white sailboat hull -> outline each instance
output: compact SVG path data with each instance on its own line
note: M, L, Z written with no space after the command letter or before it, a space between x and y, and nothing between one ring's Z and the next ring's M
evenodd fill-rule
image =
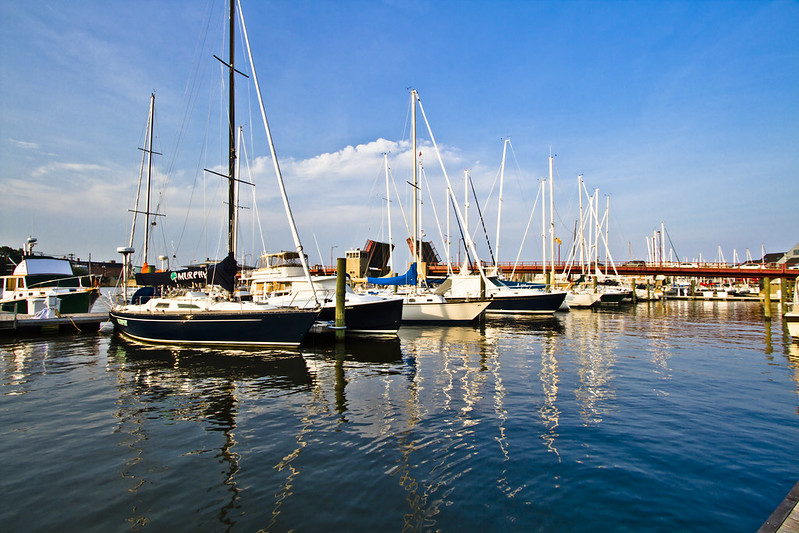
M588 308L594 306L599 301L601 296L599 293L583 292L569 292L566 297L566 302L570 308Z
M468 323L477 318L489 305L490 301L469 301L461 302L439 301L423 301L425 297L408 297L403 304L402 317L403 323Z
M799 342L799 310L794 310L784 315L784 319L787 324L788 331L794 342Z

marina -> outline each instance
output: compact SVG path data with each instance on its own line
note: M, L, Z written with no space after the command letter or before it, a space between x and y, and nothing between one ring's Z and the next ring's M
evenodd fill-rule
M331 343L310 339L297 350L253 350L152 346L129 341L105 326L96 334L1 340L0 457L4 465L3 502L0 519L13 530L50 529L76 523L82 530L195 528L210 531L359 529L468 531L485 530L572 531L590 529L600 531L754 531L764 524L796 482L795 443L799 437L799 343L792 342L779 315L766 322L759 302L669 301L579 310L542 317L489 317L481 324L453 327L401 326L396 337ZM42 498L47 499L51 513L35 511Z
M1 8L7 41L27 43L21 54L4 54L2 170L3 240L0 255L0 522L7 531L531 531L799 533L799 245L795 240L790 122L793 58L773 51L792 49L798 12L793 5L684 6L460 3L302 5L225 0L200 7L181 1L144 16L134 7L89 1L87 6L27 10L9 3ZM718 244L715 260L702 256Z

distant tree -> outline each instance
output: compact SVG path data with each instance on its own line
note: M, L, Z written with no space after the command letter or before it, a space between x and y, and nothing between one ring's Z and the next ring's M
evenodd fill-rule
M14 266L19 263L23 255L23 251L21 248L17 249L6 246L0 246L0 275L10 275L13 271Z

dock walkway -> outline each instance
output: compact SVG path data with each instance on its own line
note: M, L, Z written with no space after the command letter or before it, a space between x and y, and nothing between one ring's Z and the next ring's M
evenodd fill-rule
M101 324L109 319L109 312L95 313L81 313L65 315L55 318L36 318L32 315L8 313L0 313L0 335L31 334L36 334L62 332L83 332L96 331L100 328Z
M791 490L782 502L763 525L759 528L758 533L799 533L799 509L796 504L799 499L799 481Z

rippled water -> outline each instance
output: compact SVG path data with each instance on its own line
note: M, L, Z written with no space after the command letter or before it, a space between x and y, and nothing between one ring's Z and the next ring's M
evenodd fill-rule
M0 518L5 531L186 531L400 531L755 531L799 478L796 444L799 440L799 345L791 344L780 318L766 324L758 303L674 302L580 311L544 318L488 320L483 327L428 328L403 326L398 339L307 346L298 352L159 349L125 341L104 328L98 335L46 337L0 341Z

